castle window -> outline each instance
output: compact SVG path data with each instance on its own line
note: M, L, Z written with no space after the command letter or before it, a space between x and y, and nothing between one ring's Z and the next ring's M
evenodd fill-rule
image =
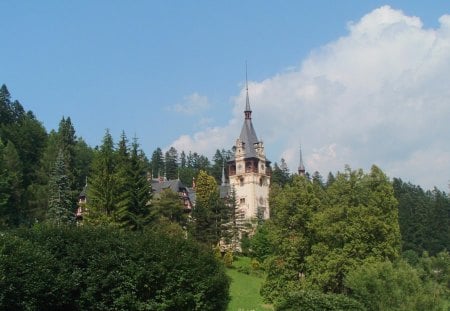
M260 178L259 182L260 186L263 186L264 181L263 178Z
M245 204L245 198L240 198L240 204Z
M243 186L244 184L244 178L240 178L239 180L240 182L240 186Z

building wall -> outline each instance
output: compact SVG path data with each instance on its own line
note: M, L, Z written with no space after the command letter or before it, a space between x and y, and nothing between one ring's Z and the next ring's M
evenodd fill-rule
M237 151L235 161L236 175L230 175L230 185L235 189L237 201L241 208L245 213L245 217L247 220L258 218L258 211L264 219L268 219L270 215L269 204L268 200L269 196L270 177L266 165L265 158L263 154L257 158L250 159L246 159L238 154ZM252 170L246 169L246 165L250 162L252 163Z

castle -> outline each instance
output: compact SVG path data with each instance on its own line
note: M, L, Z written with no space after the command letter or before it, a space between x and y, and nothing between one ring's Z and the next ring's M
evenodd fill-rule
M252 123L252 109L251 111L248 90L248 85L246 82L246 104L244 114L244 121L239 138L236 140L234 157L228 161L227 165L228 169L229 182L231 189L234 189L237 201L240 209L243 213L246 220L258 218L263 219L268 219L270 215L269 205L270 167L270 162L265 155L263 142L258 139Z

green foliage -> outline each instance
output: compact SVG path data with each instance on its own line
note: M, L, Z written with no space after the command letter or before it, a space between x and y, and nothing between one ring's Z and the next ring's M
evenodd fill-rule
M284 189L278 188L271 192L270 201L272 219L265 224L268 234L266 235L270 242L270 248L272 250L272 255L266 259L267 278L262 288L262 294L268 301L272 301L277 297L288 290L297 290L301 288L301 283L306 272L309 268L306 261L307 258L311 253L312 236L313 232L310 227L313 215L321 208L321 201L316 197L313 185L303 176L294 176L293 181L285 185Z
M291 178L288 167L284 159L282 158L279 166L275 161L274 166L272 172L271 183L276 184L282 187L288 183L291 179Z
M233 254L229 249L225 254L223 258L223 260L225 267L229 268L232 267L234 258L233 259Z
M431 191L425 191L419 186L412 185L411 183L405 183L400 179L395 178L393 184L396 198L399 202L399 221L402 238L402 244L403 250L412 250L420 254L425 251L433 255L445 249L450 249L450 198L443 192L435 188Z
M150 211L150 220L153 224L162 220L165 219L170 222L177 224L182 228L187 226L188 218L187 214L185 213L183 204L180 198L178 193L175 193L169 189L167 189L162 192L158 198L152 200Z
M400 236L398 222L397 205L390 182L381 170L374 165L369 174L364 174L361 170L351 171L348 167L344 173L338 173L334 182L327 190L329 205L314 215L312 222L309 224L314 232L314 243L311 248L311 254L306 258L307 270L307 282L323 290L341 293L346 291L343 282L346 274L355 268L367 258L371 257L381 260L398 258L400 251Z
M95 224L110 223L117 220L117 200L116 193L117 186L116 163L113 140L108 130L107 130L103 139L103 142L99 149L95 154L92 165L92 174L88 189L88 202L87 209L88 211L84 217L85 222Z
M62 150L60 150L51 175L49 183L49 198L47 216L47 221L56 225L64 225L74 223L74 213L72 195L71 195L69 178L66 174L67 171L65 165L64 155Z
M260 262L264 262L266 258L272 254L273 252L271 245L269 234L270 230L269 223L258 226L255 233L250 240L251 247L251 256L255 258Z
M165 171L164 168L164 159L163 154L161 148L158 147L153 153L151 159L151 163L152 177L159 177L157 178L164 176Z
M142 230L149 221L150 211L149 202L151 198L151 191L149 182L147 180L147 172L145 162L141 157L139 152L137 139L134 139L130 155L128 155L127 148L119 146L118 155L119 159L118 164L118 175L117 179L122 187L117 190L118 204L117 202L118 212L118 220L123 227L135 230Z
M1 233L0 238L0 285L0 309L17 310L157 310L225 310L228 302L229 281L222 265L215 260L210 250L202 247L192 241L179 237L152 232L148 232L136 234L129 231L120 231L106 228L84 226L80 227L36 227L32 229Z
M381 262L373 261L367 261L364 264L348 273L345 282L346 286L351 289L350 295L365 305L368 310L441 310L443 294L442 288L430 282L422 282L417 271L403 261L399 261L394 264L388 261Z
M164 161L165 173L166 178L169 180L177 179L178 177L178 154L177 150L173 147L169 147L171 148L165 153Z
M275 303L275 310L280 311L295 311L299 310L318 311L362 311L366 310L362 304L344 295L338 294L326 294L314 291L298 291L296 292L290 292Z
M229 208L219 196L218 188L215 179L204 171L200 171L196 184L196 205L192 212L193 221L191 230L192 234L197 240L210 245L216 245L224 234L225 228L222 226L230 221L229 214Z

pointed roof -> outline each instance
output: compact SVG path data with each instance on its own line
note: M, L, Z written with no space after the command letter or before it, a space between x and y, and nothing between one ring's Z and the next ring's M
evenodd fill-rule
M298 171L299 175L305 175L305 167L303 163L301 147L299 149L300 153L299 151L299 164Z
M257 156L255 148L255 144L259 142L251 120L251 113L252 113L250 105L248 88L247 71L246 67L246 104L244 112L244 117L245 115L244 121L239 138L244 144L244 151L245 157L255 157Z

